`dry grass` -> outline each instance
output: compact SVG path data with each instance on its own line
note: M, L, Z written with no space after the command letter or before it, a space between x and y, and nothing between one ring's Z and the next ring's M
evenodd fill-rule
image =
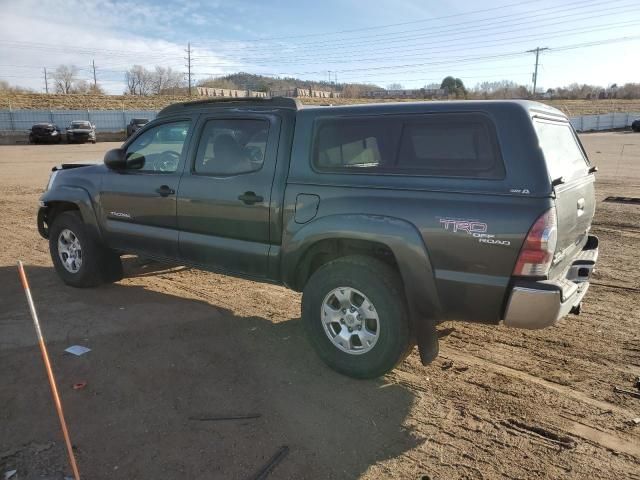
M27 109L122 110L157 110L173 103L197 99L199 97L177 96L144 96L106 95L102 96L82 95L9 94L0 94L0 108ZM543 102L559 109L571 116L617 112L640 112L640 100L552 100ZM391 102L396 100L338 98L334 99L310 98L301 99L303 103L316 105L329 103L338 105L379 102ZM404 98L402 101L415 101Z

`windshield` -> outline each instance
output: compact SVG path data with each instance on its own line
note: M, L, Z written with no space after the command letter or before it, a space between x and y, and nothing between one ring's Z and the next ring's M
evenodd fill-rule
M72 122L71 127L72 129L76 129L91 128L89 123L87 122Z
M586 174L588 166L587 160L570 125L566 123L549 122L540 120L536 120L534 123L540 146L543 152L551 180L555 180L561 177L566 181L570 181Z

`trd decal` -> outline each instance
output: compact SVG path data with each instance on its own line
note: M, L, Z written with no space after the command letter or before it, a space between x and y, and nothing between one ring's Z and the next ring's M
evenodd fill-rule
M479 222L475 221L440 218L440 223L444 225L445 230L450 230L454 232L464 231L470 234L477 233L485 233L488 227L486 223Z
M454 233L459 232L463 232L478 239L478 242L490 245L502 245L506 246L510 245L510 241L504 240L496 239L494 234L487 233L489 228L486 223L475 220L445 218L440 218L439 220L444 229Z

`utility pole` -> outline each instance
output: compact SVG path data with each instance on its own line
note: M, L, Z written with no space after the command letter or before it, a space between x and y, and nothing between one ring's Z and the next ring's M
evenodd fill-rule
M188 95L191 96L192 91L191 87L192 83L191 78L192 78L191 67L191 50L190 43L189 41L187 51L186 49L187 57L184 59L187 60L187 67L188 73L187 71L188 81Z
M96 73L95 60L92 60L93 77L94 81L94 90L98 91L97 90L97 84Z
M45 89L46 94L50 93L49 92L48 89L48 85L47 70L45 66L43 69L44 73Z
M533 76L533 91L532 93L535 98L536 93L537 81L538 74L539 56L540 52L549 49L548 47L536 47L536 49L530 50L526 52L529 53L534 53L536 54L535 65L535 70Z

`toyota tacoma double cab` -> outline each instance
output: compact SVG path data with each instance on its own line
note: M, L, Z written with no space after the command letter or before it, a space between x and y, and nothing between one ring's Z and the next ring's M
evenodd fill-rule
M64 282L75 287L90 287L122 278L121 254L130 253L284 286L302 293L301 318L310 343L327 365L344 374L360 378L378 377L394 368L417 345L424 365L438 354L437 324L449 319L533 329L548 327L570 313L578 313L598 256L598 239L589 233L594 213L594 171L565 114L553 108L529 101L463 101L304 107L291 98L237 99L178 103L164 109L121 147L107 152L101 165L64 165L54 169L40 203L37 228L48 242L54 267Z

